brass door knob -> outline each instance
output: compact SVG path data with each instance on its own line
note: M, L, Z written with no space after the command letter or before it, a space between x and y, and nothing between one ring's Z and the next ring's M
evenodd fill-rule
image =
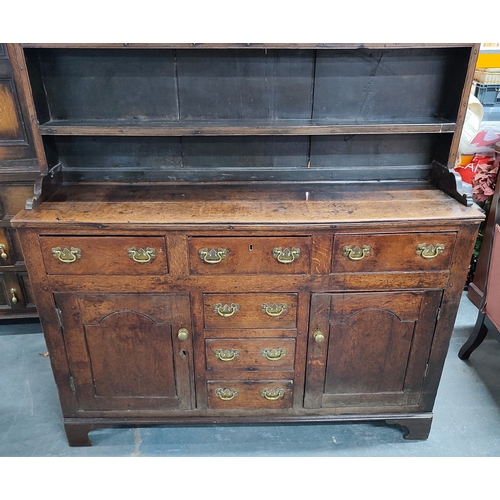
M320 343L324 341L325 340L325 336L324 335L320 330L316 330L313 334L314 340L318 343Z
M0 258L7 261L8 255L6 252L6 245L4 244L0 244Z
M10 291L11 297L11 301L13 304L17 304L18 300L18 299L16 295L17 292L15 288L11 288Z
M180 328L178 331L177 336L180 341L186 341L189 335L189 331L185 328Z

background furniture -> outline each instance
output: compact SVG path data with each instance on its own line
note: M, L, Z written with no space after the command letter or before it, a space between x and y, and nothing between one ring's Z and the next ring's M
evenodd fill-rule
M488 218L480 256L483 255L483 263L486 262L486 266L483 283L484 291L481 297L481 301L478 306L479 308L478 317L473 332L468 340L463 346L459 352L459 358L464 360L468 359L474 350L483 342L488 332L500 340L500 224L500 212L499 208L500 198L500 185L497 181ZM500 152L499 150L495 160L495 165L500 164Z
M19 63L27 67L48 172L38 194L12 222L20 234L60 396L69 444L89 445L88 432L101 426L229 422L292 422L382 420L408 428L407 438L426 439L431 427L432 409L481 214L472 207L453 170L477 54L478 45L209 45L26 45L18 49Z
M500 184L497 180L495 187L495 192L493 196L492 204L488 213L484 229L484 235L478 257L473 279L468 288L467 295L468 299L480 309L483 296L490 259L490 255L495 224L498 223L498 204L493 201L498 199L500 188ZM496 156L500 158L500 145L495 145Z
M35 181L40 177L36 143L42 148L38 132L33 130L35 115L30 93L22 82L23 73L16 63L16 47L12 45L0 44L0 319L20 318L37 316L32 289L27 273L19 239L17 233L11 226L10 219L23 208L27 199L33 197Z
M497 224L494 231L494 236L488 272L488 277L486 285L486 292L483 296L475 327L470 337L459 352L459 359L467 360L475 349L483 342L489 332L500 341L500 226Z

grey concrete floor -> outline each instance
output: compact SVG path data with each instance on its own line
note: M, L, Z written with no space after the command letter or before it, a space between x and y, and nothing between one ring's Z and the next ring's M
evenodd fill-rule
M425 441L406 441L400 428L379 423L277 425L237 425L177 426L103 429L94 431L90 434L94 447L69 448L62 424L62 417L48 357L40 356L47 350L38 323L12 324L8 322L0 323L0 352L2 356L0 367L0 457L300 457L500 457L500 344L488 338L473 354L467 363L458 359L457 352L471 333L478 311L463 295L434 411L434 419L429 439Z

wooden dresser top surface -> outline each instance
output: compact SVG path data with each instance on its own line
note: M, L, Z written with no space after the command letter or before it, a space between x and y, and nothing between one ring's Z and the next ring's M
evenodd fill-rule
M476 208L464 206L428 183L401 184L393 183L347 183L332 185L321 184L227 185L136 185L90 184L70 185L59 188L50 198L34 209L21 211L12 221L15 227L43 226L112 225L127 227L138 225L150 228L158 225L179 227L197 225L212 226L229 225L242 226L329 225L343 223L429 221L481 220L485 216Z

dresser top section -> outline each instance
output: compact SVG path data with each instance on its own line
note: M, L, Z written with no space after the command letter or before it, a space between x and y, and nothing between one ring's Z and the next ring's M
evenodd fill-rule
M347 49L366 48L390 48L435 47L455 47L459 46L470 47L480 44L468 43L422 43L418 44L412 43L21 43L21 47L30 48L110 48L116 49L151 48L181 48L214 49L229 48L242 49L247 48L252 49L259 48L266 49L275 48L279 49L283 48L288 49L300 48L313 49L322 49L343 48Z
M49 227L90 226L94 228L114 227L122 229L183 228L203 225L204 229L220 227L286 227L292 230L294 226L328 227L336 224L349 223L391 222L402 223L413 221L425 222L479 220L485 218L479 210L461 205L446 194L426 183L418 183L402 185L394 183L349 183L332 185L324 184L283 184L270 185L216 185L206 184L194 186L86 184L62 186L47 200L35 209L22 211L11 221L15 227Z

